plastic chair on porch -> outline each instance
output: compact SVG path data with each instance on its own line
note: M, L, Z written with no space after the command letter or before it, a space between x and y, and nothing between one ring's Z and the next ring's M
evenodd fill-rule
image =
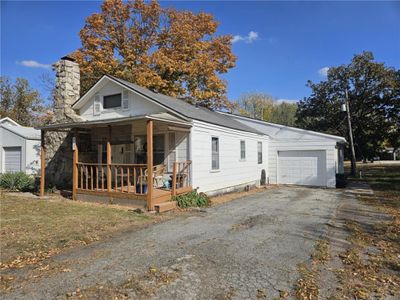
M163 186L163 178L165 171L165 166L161 164L159 165L153 166L153 186L158 188ZM147 169L146 169L143 177L147 179Z

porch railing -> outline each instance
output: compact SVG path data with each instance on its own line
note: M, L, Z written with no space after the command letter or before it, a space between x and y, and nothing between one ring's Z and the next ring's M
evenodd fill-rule
M183 193L188 191L192 189L191 184L191 167L192 163L191 159L186 161L180 162L174 162L173 168L172 185L172 195L175 195Z
M126 193L141 195L146 195L148 188L147 164L120 164L114 163L110 164L92 163L76 162L76 188L78 191L99 192ZM191 190L191 169L192 161L188 160L180 162L174 162L173 167L171 195L178 195L187 192Z
M145 164L109 164L89 163L77 162L77 189L87 191L113 192L122 193L131 193L141 195L145 195L147 192L147 171L146 173L147 165Z

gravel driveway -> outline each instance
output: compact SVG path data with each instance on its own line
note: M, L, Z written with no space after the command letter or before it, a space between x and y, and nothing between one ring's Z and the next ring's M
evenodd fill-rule
M251 299L265 297L269 299L279 295L279 291L291 292L298 277L297 267L299 263L308 261L316 240L320 239L343 197L342 190L298 187L280 187L248 196L199 212L147 227L137 231L127 232L109 240L95 243L80 249L71 250L49 259L49 274L34 278L34 271L27 268L17 271L14 275L29 278L29 282L5 295L8 298L51 299L64 298L68 295L82 295L88 298L108 298L114 295L131 298L188 299ZM69 294L79 289L77 294Z

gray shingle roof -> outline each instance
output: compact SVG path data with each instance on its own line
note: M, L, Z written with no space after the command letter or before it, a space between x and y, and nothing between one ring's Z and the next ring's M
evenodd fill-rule
M110 75L105 75L108 77L116 81L130 89L134 90L139 93L145 96L150 98L154 101L167 108L187 118L217 125L243 131L259 134L263 134L255 129L248 126L228 116L217 113L206 108L201 107L197 107L186 102L182 100L170 97L162 94L156 93L132 83L118 78Z
M12 125L7 125L1 124L0 127L1 127L10 131L24 138L29 139L36 140L40 140L41 136L40 130L37 130L31 127L18 126Z

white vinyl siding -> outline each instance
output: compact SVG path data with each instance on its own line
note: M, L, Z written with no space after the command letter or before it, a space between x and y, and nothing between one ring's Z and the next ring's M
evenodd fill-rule
M215 137L212 137L211 149L212 153L211 158L212 156L212 170L219 170L219 138Z
M268 171L267 160L260 164L257 163L257 141L262 140L264 144L268 144L268 137L215 125L198 121L194 121L191 133L191 149L193 180L193 188L199 188L199 192L205 192L211 194L222 192L231 191L231 188L246 185L258 184L261 178L262 171L264 169L268 178ZM219 170L212 170L212 137L218 137L219 155ZM246 140L246 160L239 163L240 140ZM268 148L264 147L262 156L267 157Z
M162 112L165 112L165 109L153 103L152 103L141 95L135 93L123 88L119 85L113 82L109 82L96 92L100 99L98 108L95 108L95 94L79 109L79 113L84 119L88 120L105 119L134 116L145 115ZM102 106L102 101L104 96L114 95L117 94L122 94L122 106L105 110ZM99 107L100 112L96 111Z

